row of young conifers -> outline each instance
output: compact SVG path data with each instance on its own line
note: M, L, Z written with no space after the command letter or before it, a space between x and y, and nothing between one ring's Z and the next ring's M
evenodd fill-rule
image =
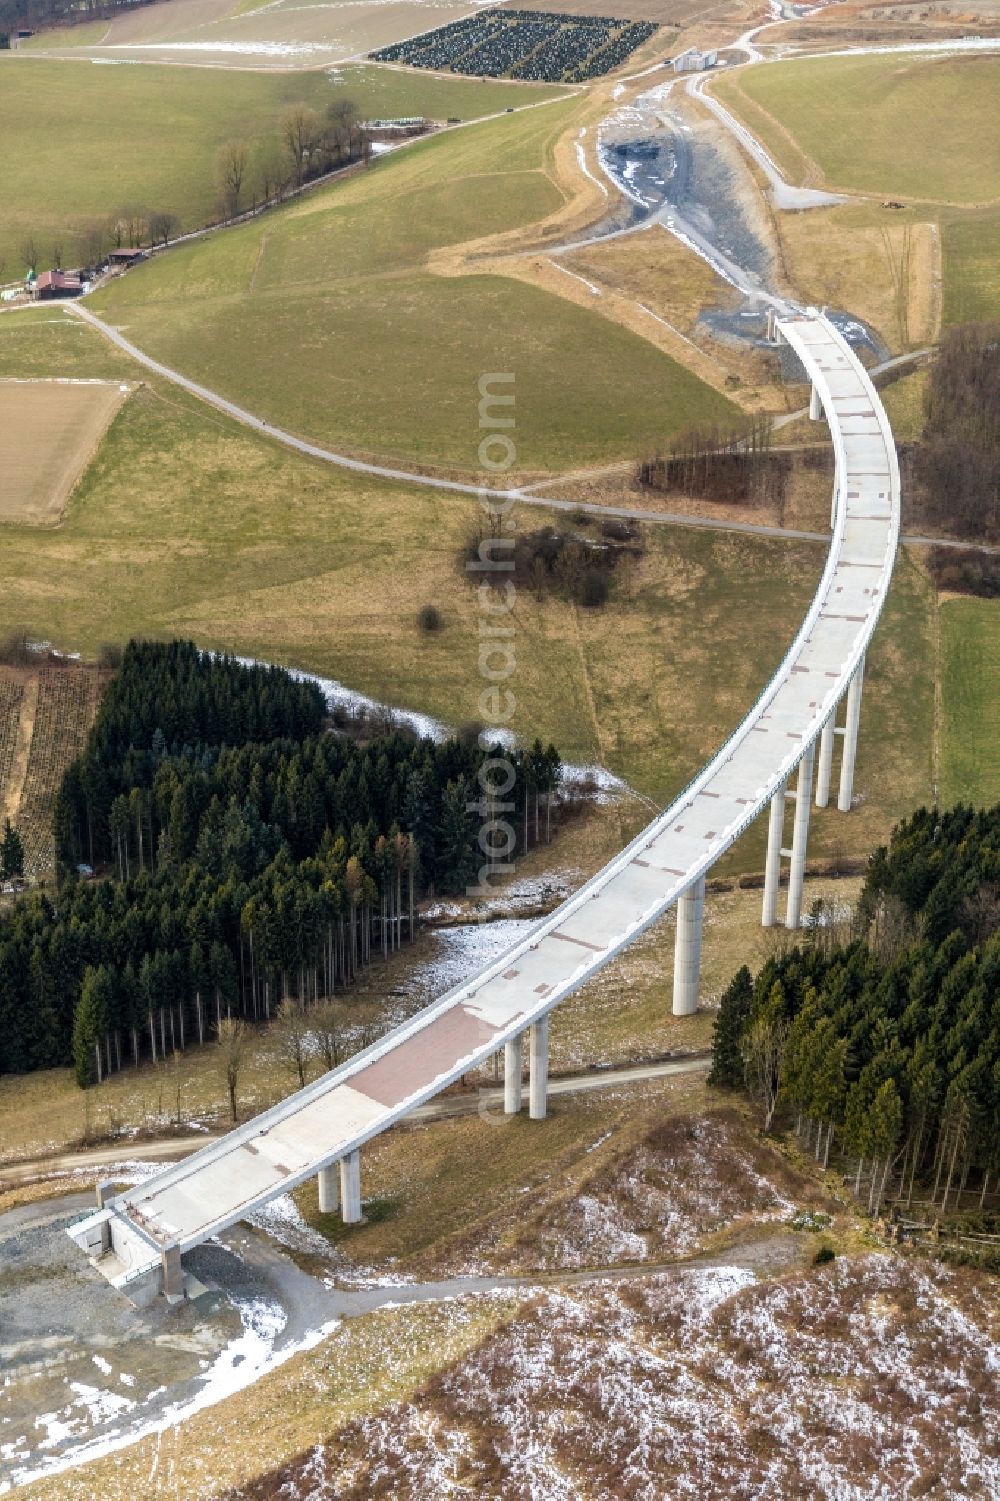
M856 912L839 922L835 911L819 912L805 947L768 961L755 978L741 968L723 996L716 1026L712 1083L747 1090L759 1101L765 1127L786 1111L803 1141L826 1163L833 1147L851 1160L856 1190L866 1187L870 1209L879 1212L887 1198L909 1204L916 1198L938 1209L995 1205L1000 1174L1000 805L984 811L960 806L946 812L921 809L894 831L890 845L875 852Z
M140 1056L157 1057L211 1036L224 1016L264 1019L288 997L302 1007L351 984L364 964L414 936L414 901L423 890L461 891L480 873L482 820L475 790L479 768L488 754L473 734L439 744L395 734L366 743L329 732L320 689L278 669L245 666L177 641L167 645L132 643L107 691L84 751L64 777L54 815L59 891L56 901L34 891L0 916L0 1073L73 1063L81 1086ZM559 754L538 744L510 756L516 779L510 792L519 849L549 835L549 807L560 773Z
M554 12L490 9L381 49L372 55L377 60L477 76L507 77L536 82L580 82L603 74L618 66L658 29L655 22L622 20L607 16L585 16Z

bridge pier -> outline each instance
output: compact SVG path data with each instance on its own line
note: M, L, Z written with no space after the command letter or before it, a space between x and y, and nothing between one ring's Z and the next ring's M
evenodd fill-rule
M861 706L864 666L864 658L862 658L850 681L848 689L838 802L840 812L849 812L851 808Z
M161 1259L163 1293L169 1303L176 1303L184 1299L184 1276L180 1248L176 1241L162 1248Z
M818 387L812 383L810 392L809 418L813 421L820 421L824 415Z
M321 1213L328 1214L336 1213L340 1205L339 1174L338 1170L339 1164L335 1163L321 1169L318 1175L319 1209Z
M785 926L792 929L797 928L800 922L815 753L815 742L811 742L805 751L799 763L795 797L795 810L786 911Z
M777 908L780 883L781 857L784 832L784 823L787 783L782 783L772 796L769 807L769 821L763 901L762 926L767 927L774 926L777 920Z
M823 727L821 732L819 756L817 765L815 798L816 806L823 808L828 807L831 782L833 756L836 728L837 707L835 706Z
M347 1224L361 1223L362 1217L360 1177L360 1150L349 1152L339 1163L340 1177L340 1192L343 1222Z
M703 874L678 898L677 907L672 1013L676 1016L692 1015L697 1011L704 910L705 878Z
M504 1111L508 1116L521 1112L523 1100L523 1083L522 1078L524 1033L522 1032L505 1044L504 1051Z
M537 1021L531 1024L529 1031L529 1117L534 1120L544 1119L547 1112L547 1092L549 1049L549 1017L547 1013Z

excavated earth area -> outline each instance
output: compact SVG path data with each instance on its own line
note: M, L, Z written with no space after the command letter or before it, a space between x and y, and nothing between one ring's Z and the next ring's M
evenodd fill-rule
M200 1297L171 1309L163 1299L140 1311L93 1269L63 1230L93 1206L93 1195L76 1193L14 1209L0 1216L0 1489L57 1462L60 1456L99 1450L132 1431L153 1425L236 1386L283 1345L296 1340L330 1316L324 1287L239 1229L189 1255L187 1267L204 1285Z

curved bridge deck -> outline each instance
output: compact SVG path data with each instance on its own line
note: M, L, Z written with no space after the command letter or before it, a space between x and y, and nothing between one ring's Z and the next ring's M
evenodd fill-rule
M819 587L801 628L777 672L737 730L670 808L648 825L633 843L505 955L363 1053L229 1135L108 1203L105 1211L123 1272L157 1264L165 1247L188 1249L349 1154L534 1026L683 896L698 891L705 873L774 798L782 802L788 778L825 729L831 740L837 706L858 672L889 588L898 535L899 482L894 443L887 419L867 374L838 332L819 314L782 319L778 332L798 353L828 420L837 456L832 543Z

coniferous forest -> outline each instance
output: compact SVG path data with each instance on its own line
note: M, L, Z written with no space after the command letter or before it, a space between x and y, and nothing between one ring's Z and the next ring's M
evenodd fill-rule
M916 1190L944 1213L962 1189L977 1191L982 1204L1000 1176L1000 806L978 811L960 805L947 812L921 810L895 829L889 845L874 854L850 932L818 923L804 946L767 961L755 978L742 967L723 997L716 1025L712 1083L746 1089L758 1099L767 1128L778 1112L787 1111L801 1139L825 1164L834 1145L851 1163L855 1187L877 1213L888 1196L910 1203Z
M199 652L191 643L132 643L106 692L83 753L65 774L54 813L59 894L31 892L0 914L0 1073L72 1064L82 1085L143 1057L158 1058L213 1037L223 1015L264 1021L289 996L304 1004L347 987L373 954L387 954L413 935L415 900L425 891L459 892L477 878L484 860L478 841L483 819L478 773L488 753L476 740L418 741L396 734L363 745L325 728L326 706L319 688L276 668L249 665ZM521 849L548 833L550 799L559 777L559 756L537 743L530 750L508 753L516 778L508 797Z

